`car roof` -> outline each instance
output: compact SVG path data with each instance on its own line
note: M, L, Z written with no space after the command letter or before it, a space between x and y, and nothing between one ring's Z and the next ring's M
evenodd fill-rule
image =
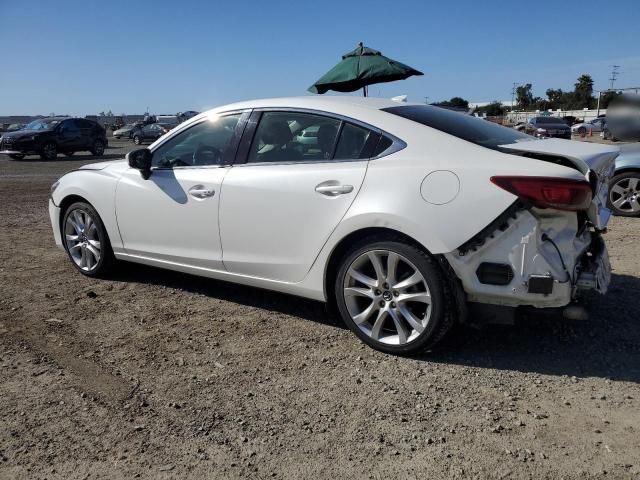
M238 102L218 107L210 110L212 112L230 110L253 108L303 108L332 111L335 110L342 110L350 108L379 110L385 108L403 105L411 105L411 103L399 102L390 99L380 98L349 96L331 96L309 95L310 96L289 97L258 99Z

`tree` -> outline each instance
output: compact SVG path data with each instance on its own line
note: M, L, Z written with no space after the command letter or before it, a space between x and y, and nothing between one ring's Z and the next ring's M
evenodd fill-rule
M593 80L591 76L587 74L582 74L577 80L574 86L574 108L591 108L594 102L593 93Z
M621 92L617 92L609 91L602 94L600 101L600 108L604 109L608 107L611 102L621 95L622 95Z
M451 107L464 109L468 109L469 105L468 101L461 97L452 97L450 100L446 101L437 102L432 104L433 105L444 107Z
M477 113L484 113L488 116L501 116L505 114L505 109L501 102L495 100L488 104L477 109Z
M529 82L527 84L516 87L516 103L520 109L527 109L533 104L534 100L532 92L532 86Z

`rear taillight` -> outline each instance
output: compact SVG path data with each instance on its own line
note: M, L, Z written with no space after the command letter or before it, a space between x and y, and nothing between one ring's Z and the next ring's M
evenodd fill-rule
M542 177L512 176L494 176L490 178L491 182L503 189L521 198L529 201L538 207L577 211L588 209L592 199L592 190L590 185L587 181Z

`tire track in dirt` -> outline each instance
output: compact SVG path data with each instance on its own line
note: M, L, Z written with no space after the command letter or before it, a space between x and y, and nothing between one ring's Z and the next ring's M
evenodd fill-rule
M118 406L134 395L138 385L133 385L122 378L114 375L103 367L87 359L81 357L81 351L76 347L64 343L64 337L75 338L74 334L65 331L69 327L65 325L59 325L54 322L55 330L51 331L50 325L44 322L33 319L15 318L0 323L0 338L4 337L5 343L28 344L31 348L50 359L56 365L71 373L70 379L80 391L90 394L107 404ZM64 336L57 333L65 332Z

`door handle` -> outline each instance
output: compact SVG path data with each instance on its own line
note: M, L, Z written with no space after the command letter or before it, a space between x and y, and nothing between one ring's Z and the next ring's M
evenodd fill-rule
M332 197L340 195L349 193L353 191L353 185L344 185L328 184L328 181L320 184L315 187L315 191L321 194Z
M211 197L215 195L215 190L206 187L202 185L197 185L189 189L189 194L196 198L201 199Z

